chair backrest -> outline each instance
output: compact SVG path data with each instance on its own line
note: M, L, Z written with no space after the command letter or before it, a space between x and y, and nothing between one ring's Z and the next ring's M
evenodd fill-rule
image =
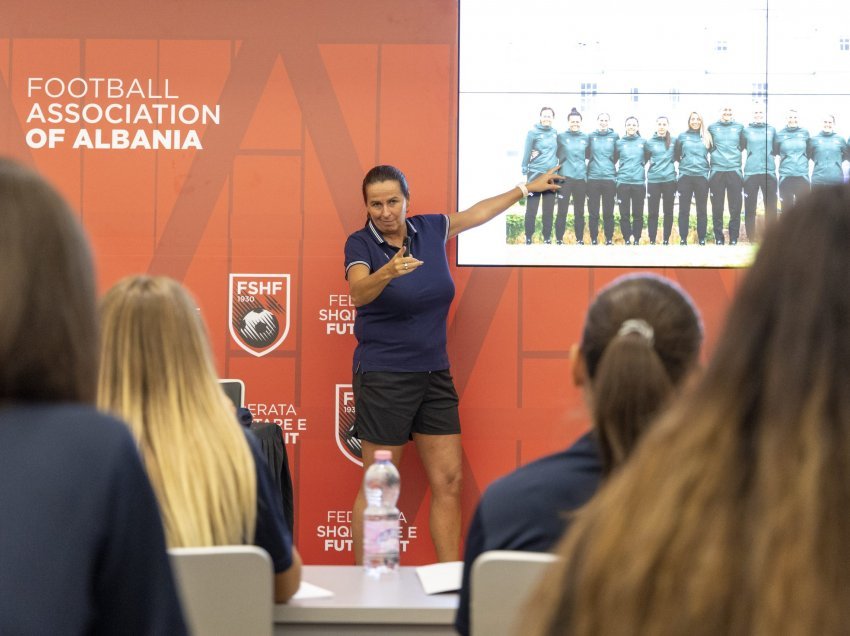
M545 553L498 550L484 552L476 559L472 567L470 609L471 631L472 636L495 636L522 633L517 629L520 614L530 594L548 567L559 559L555 555Z
M236 408L244 407L244 399L245 389L244 382L240 379L220 379L219 382L224 392Z
M236 634L243 636L271 636L273 628L273 567L268 553L258 547L238 545L196 548L175 548L168 550L185 617L192 633L198 636L230 636Z

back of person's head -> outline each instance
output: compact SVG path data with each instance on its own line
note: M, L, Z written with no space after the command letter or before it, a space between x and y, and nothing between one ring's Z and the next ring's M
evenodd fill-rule
M754 263L737 292L713 358L695 389L678 400L644 438L640 448L580 515L558 550L566 560L538 589L542 596L528 634L611 634L615 633L688 634L845 634L850 620L850 514L850 372L850 187L841 185L815 189L769 228Z
M655 415L663 409L676 389L696 364L702 340L702 326L697 312L688 296L669 280L653 275L632 275L618 279L600 292L588 310L580 348L589 383L594 424L606 473L610 472L628 456Z
M94 274L90 252L84 233L65 202L56 191L35 173L7 159L0 159L0 402L34 402L45 401L94 402L97 356L97 329Z
M193 300L178 282L164 277L132 276L117 283L104 297L101 309L102 333L101 362L97 404L127 421L139 444L145 466L159 500L169 547L240 544L253 539L256 505L256 476L254 462L234 411L218 383L203 323Z

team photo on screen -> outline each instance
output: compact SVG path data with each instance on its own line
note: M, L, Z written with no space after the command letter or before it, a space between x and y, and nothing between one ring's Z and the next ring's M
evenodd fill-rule
M482 193L493 176L523 183L555 167L562 181L560 191L526 196L501 218L458 238L458 265L741 267L750 263L766 228L802 194L819 185L847 181L850 158L850 29L825 23L830 3L818 0L802 8L789 0L720 1L707 12L666 0L643 3L638 12L621 1L593 7L535 2L521 6L501 1L498 12L482 0L461 1L460 40L458 197L461 208ZM522 28L532 17L552 28Z

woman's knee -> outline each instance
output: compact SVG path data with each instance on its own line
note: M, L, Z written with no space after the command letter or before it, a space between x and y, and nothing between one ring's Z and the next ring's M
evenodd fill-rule
M443 471L440 475L437 475L431 486L432 496L441 497L446 497L459 498L461 491L463 478L461 469Z

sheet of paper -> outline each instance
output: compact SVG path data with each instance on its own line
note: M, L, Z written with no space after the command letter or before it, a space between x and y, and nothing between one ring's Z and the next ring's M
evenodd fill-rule
M426 594L434 594L438 593L456 591L460 589L462 583L463 561L456 561L452 562L438 563L419 567L415 570Z
M295 595L292 598L296 600L322 598L330 598L334 596L333 592L324 588L314 585L305 581L301 581L299 588Z

